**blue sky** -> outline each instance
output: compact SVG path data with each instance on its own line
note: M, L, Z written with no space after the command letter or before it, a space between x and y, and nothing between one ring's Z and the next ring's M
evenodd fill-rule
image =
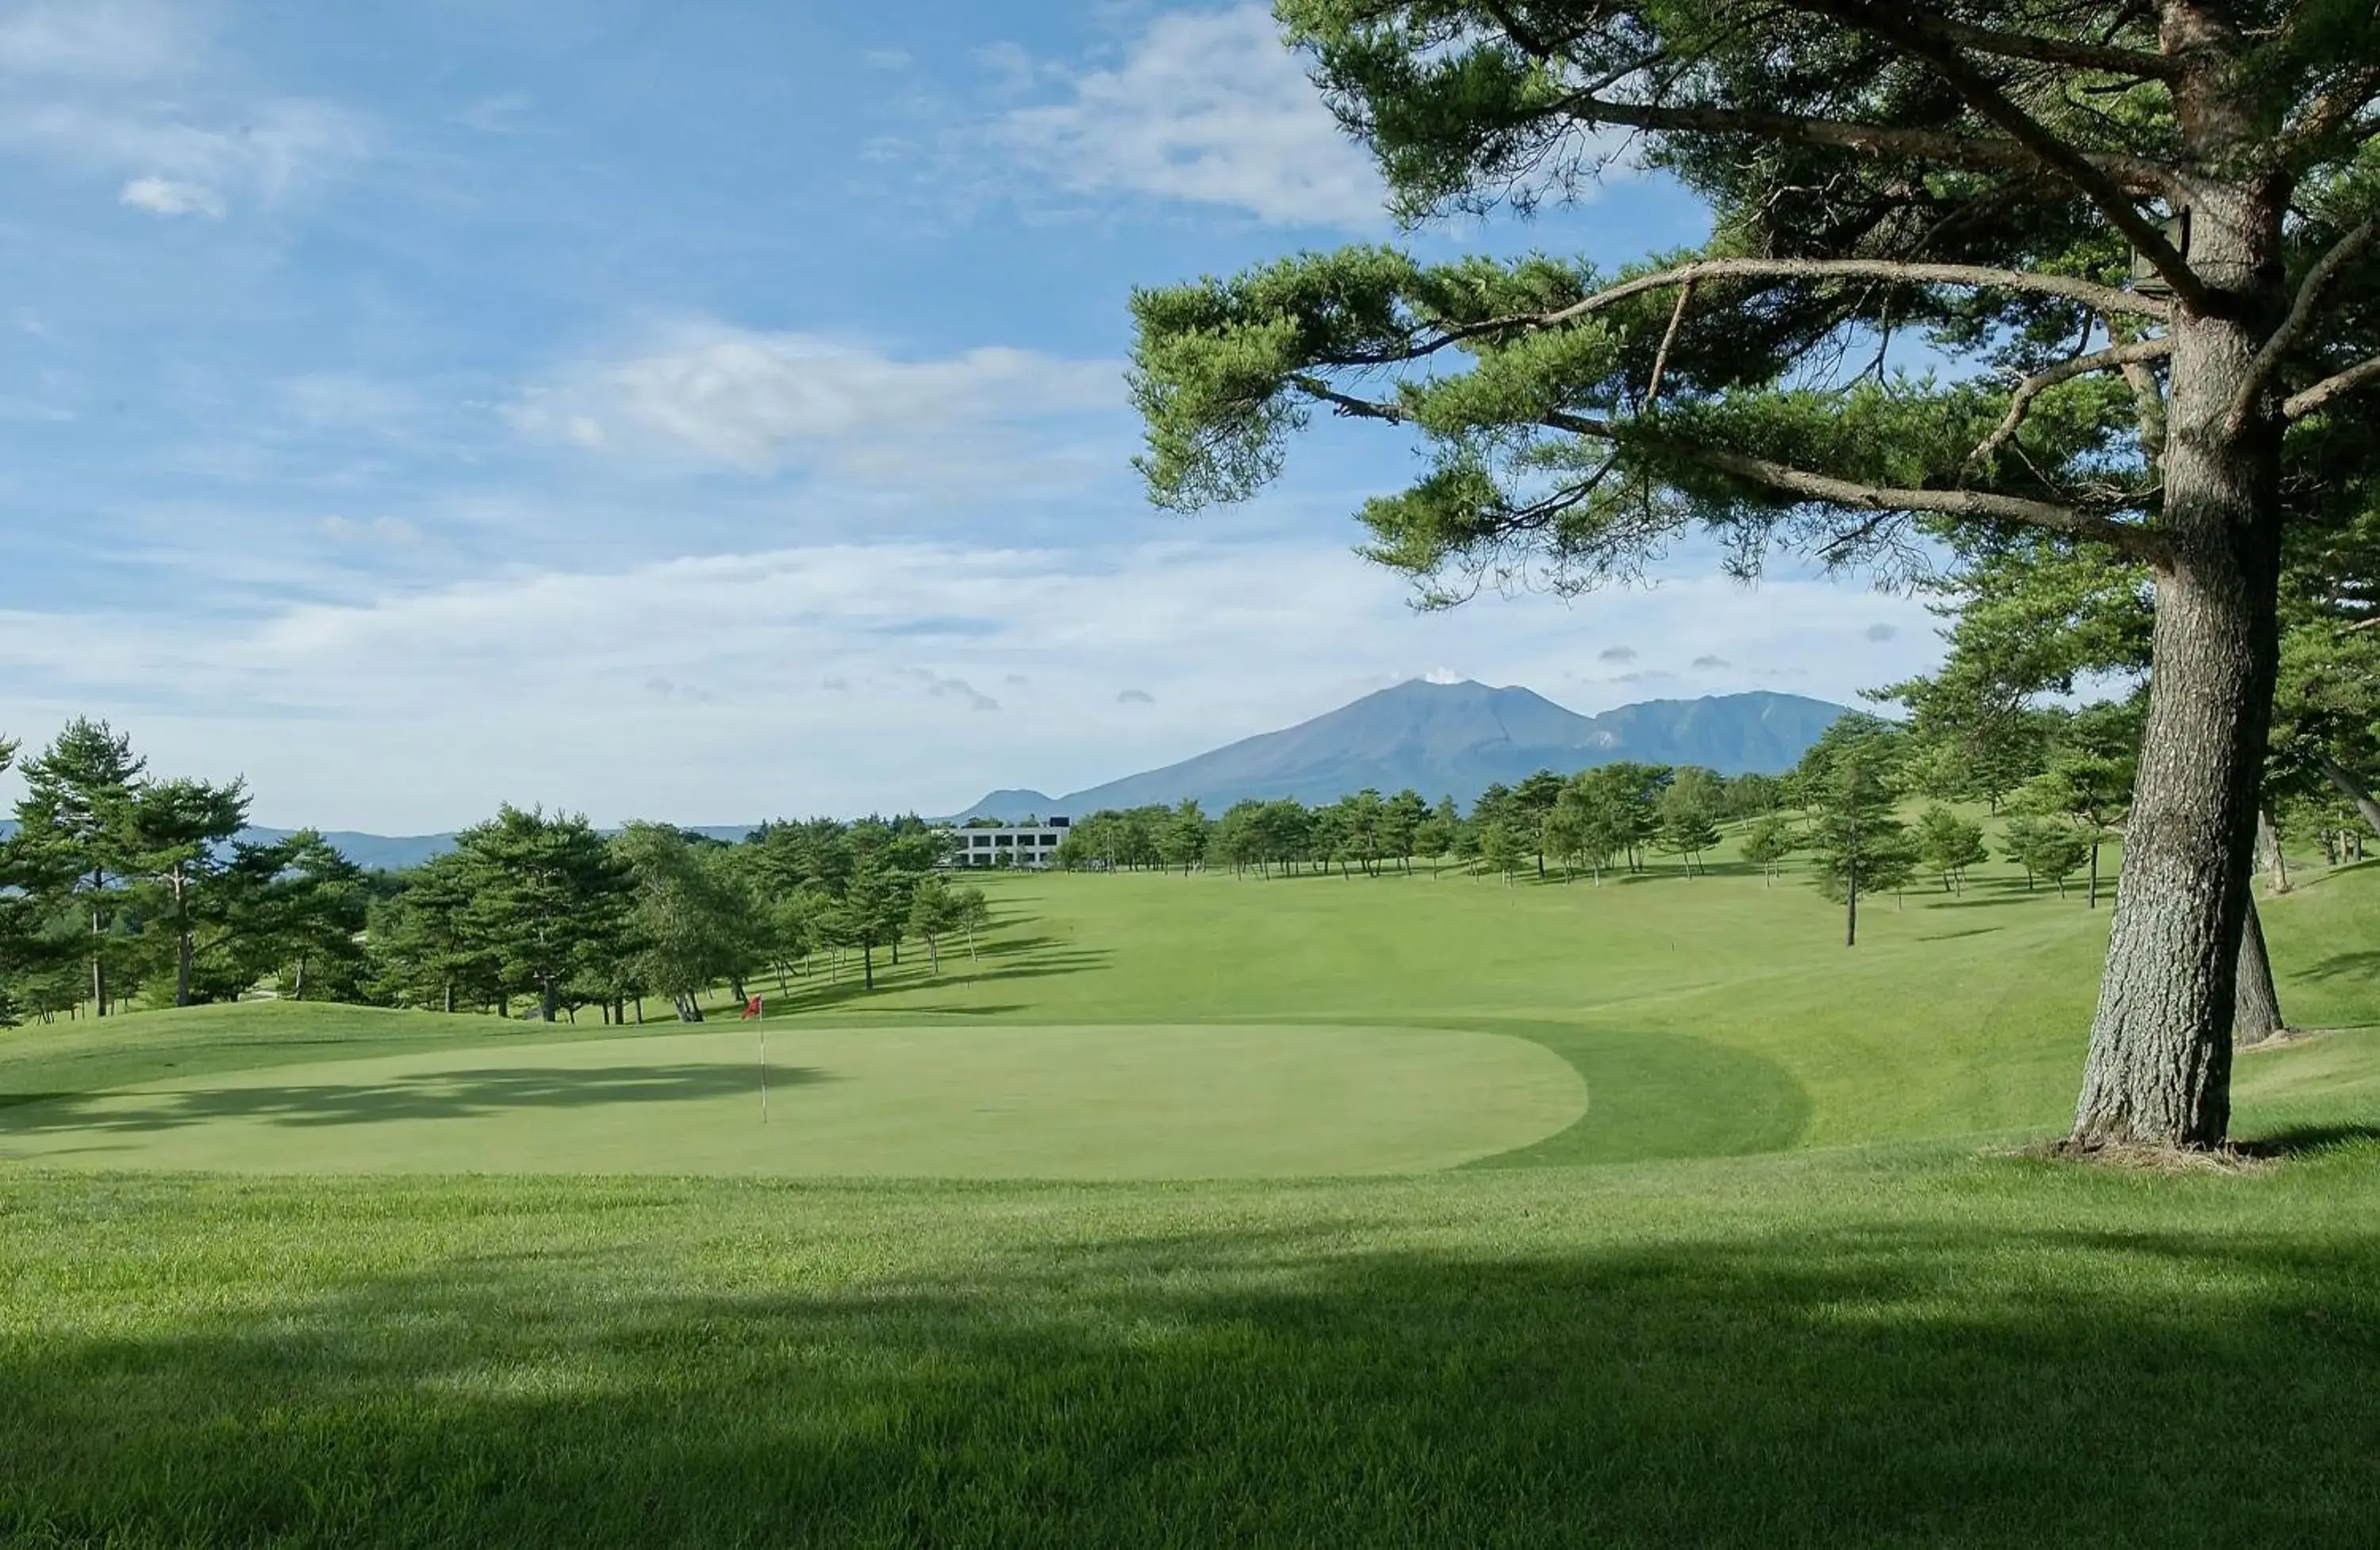
M38 745L77 711L111 717L166 771L249 778L263 822L421 831L475 820L502 800L700 823L875 806L953 809L993 784L1075 788L1296 720L1423 672L1526 684L1585 711L1638 698L1768 687L1838 698L1925 664L1937 645L1919 605L1848 584L1784 576L1747 592L1681 557L1655 588L1581 599L1488 599L1448 615L1415 615L1402 581L1354 558L1352 507L1411 468L1393 439L1329 432L1298 448L1285 485L1249 507L1189 522L1149 510L1127 465L1138 437L1121 389L1128 290L1304 248L1388 236L1371 169L1341 138L1257 8L1100 3L772 4L697 0L410 0L401 6L225 0L0 4L0 730ZM1627 177L1529 228L1421 234L1424 248L1536 246L1616 260L1700 237L1701 212L1672 188Z

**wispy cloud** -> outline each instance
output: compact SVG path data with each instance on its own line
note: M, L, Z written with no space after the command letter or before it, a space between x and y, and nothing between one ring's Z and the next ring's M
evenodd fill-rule
M194 6L161 3L157 0L47 0L0 7L0 71L11 76L111 82L144 82L184 72L197 62L204 47Z
M137 177L127 183L119 193L120 204L164 217L194 214L220 220L226 212L222 194L209 187L151 176Z
M481 815L499 800L543 800L607 816L733 822L773 813L905 805L945 811L998 784L1069 790L1296 721L1440 662L1462 661L1486 681L1555 686L1572 656L1578 612L1537 598L1415 617L1399 581L1326 543L1168 543L1098 551L892 542L822 545L572 572L501 569L471 581L421 582L346 601L286 602L249 620L152 612L0 612L0 650L14 665L0 691L0 728L37 738L75 711L113 715L169 767L205 774L231 749L270 817L397 829L443 827ZM1644 642L1698 639L1835 699L1932 660L1922 602L1869 600L1869 609L1904 610L1911 626L1888 651L1862 650L1840 586L1774 580L1751 592L1712 579L1678 577L1651 591L1597 598L1597 624ZM626 762L579 757L589 729L626 726L643 706L671 716L671 737ZM1577 709L1607 708L1659 679L1633 673L1623 682L1577 685ZM983 630L953 637L903 627L948 618L986 621ZM1031 692L987 691L1028 677Z
M142 0L85 0L81 3L0 6L0 151L114 181L120 204L163 217L196 215L221 220L243 203L270 206L321 179L334 176L368 154L372 134L361 115L327 101L250 92L204 32L202 8Z
M808 333L751 332L712 322L678 326L648 348L574 362L514 401L509 417L523 435L604 453L675 458L763 471L789 463L820 463L857 474L916 476L929 444L939 443L946 459L970 431L1119 407L1123 397L1118 363L1063 359L1027 350L988 346L938 358L909 360Z
M1062 87L1059 100L1012 109L994 125L994 139L1033 172L1075 193L1143 195L1240 210L1269 224L1371 227L1382 223L1384 190L1367 155L1345 138L1263 6L1245 5L1219 12L1177 12L1158 16L1112 70L1054 71ZM1027 90L1040 74L1021 52L1011 50L1000 63L1011 90Z

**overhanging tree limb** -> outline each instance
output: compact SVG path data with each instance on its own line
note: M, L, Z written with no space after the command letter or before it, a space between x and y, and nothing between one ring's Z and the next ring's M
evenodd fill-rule
M2062 176L2108 219L2152 265L2189 311L2203 315L2214 309L2215 297L2159 227L2143 214L2100 159L2065 141L2020 106L1915 14L1917 7L1885 8L1865 0L1812 0L1799 7L1832 17L1849 26L1890 41L1930 64L1975 113L1995 124L2046 167Z
M1830 476L1779 462L1587 416L1549 409L1536 418L1546 428L1655 452L1783 493L1860 510L1939 515L2011 523L2103 543L2137 562L2157 565L2167 559L2169 547L2157 532L2076 506L1988 491L1881 486ZM1289 377L1290 385L1348 416L1411 425L1415 418L1401 406L1347 394L1305 372Z
M1910 7L1912 23L1947 42L1983 54L2138 78L2170 81L2179 78L2186 67L2181 62L2155 53L2114 45L2012 32L1963 23L1928 13L1923 7Z
M2332 402L2380 378L2380 356L2376 356L2333 375L2289 397L2282 405L2283 417L2292 419L2302 418L2325 407Z
M1591 126L1609 125L1650 130L1726 134L1840 149L1988 172L2034 172L2043 163L2035 151L2013 139L1983 139L1931 129L1883 126L1758 110L1615 102L1585 91L1565 98L1558 108L1564 115ZM2153 195L2169 192L2175 180L2170 170L2151 160L2119 153L2075 151L2070 155L2096 170L2108 186Z
M2021 381L2012 394L2008 411L1999 425L1968 455L1970 465L1984 463L2013 439L2038 395L2055 385L2095 372L2141 365L2171 355L2171 341L2163 337L2125 344L2055 365Z
M2266 386L2316 318L2325 291L2336 278L2380 233L2380 221L2369 217L2340 238L2307 272L2297 291L2289 311L2250 364L2230 403L2228 426L2235 433L2246 427Z
M1330 358L1333 365L1387 365L1418 359L1461 343L1503 333L1558 327L1594 314L1645 292L1715 279L1864 279L2018 291L2057 297L2107 312L2164 319L2171 314L2166 301L2069 276L1965 264L1922 262L1898 260L1728 258L1698 260L1614 284L1577 301L1544 312L1505 315L1451 327L1390 350L1347 352Z

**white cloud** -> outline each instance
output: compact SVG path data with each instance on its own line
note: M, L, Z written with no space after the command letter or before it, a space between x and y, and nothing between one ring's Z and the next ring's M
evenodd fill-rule
M152 176L135 178L124 185L118 200L126 206L165 217L196 214L220 220L225 213L225 200L219 191L202 185L173 180Z
M1440 666L1430 669L1424 676L1427 682L1440 685L1452 685L1465 681L1463 675L1451 668Z
M120 203L163 216L202 215L218 219L244 204L271 206L368 155L371 136L361 117L332 103L253 92L240 79L237 65L219 56L203 30L203 7L126 0L9 6L0 4L0 151L114 182Z
M0 728L39 741L71 713L110 715L170 772L249 775L263 820L418 832L473 820L503 799L699 823L876 807L949 811L998 785L1073 790L1315 715L1439 662L1462 660L1483 681L1557 688L1583 634L1715 648L1805 692L1846 702L1862 687L1926 668L1938 653L1922 604L1818 582L1774 581L1750 591L1705 576L1565 606L1535 597L1416 616L1400 582L1323 539L1310 544L1163 543L1105 554L921 542L843 544L694 557L606 571L513 573L338 602L288 603L247 623L200 614L0 612ZM631 760L585 759L586 738L664 713L671 732ZM1646 693L1625 684L1577 684L1569 703L1591 712ZM1879 615L1907 624L1896 642L1869 645L1863 626ZM996 702L979 687L1014 675L1033 685ZM1121 711L1117 684L1132 684L1152 703ZM1752 672L1705 688L1751 687Z
M1170 13L1156 18L1115 69L1063 74L1063 100L1012 110L994 126L995 139L1029 167L1074 192L1141 194L1243 210L1269 223L1370 227L1381 222L1384 190L1367 155L1344 136L1263 6L1245 5L1223 11ZM1033 72L1016 56L1002 61L1012 87L1028 83Z
M191 7L135 0L54 0L50 3L10 6L0 9L0 72L10 76L126 82L146 81L184 71L196 62L203 42L196 34Z
M825 462L847 472L901 478L917 474L921 448L940 446L929 461L965 455L965 432L1122 406L1121 368L1113 362L1069 360L1014 348L986 347L946 357L912 361L810 334L754 333L715 323L680 327L652 348L614 358L581 360L518 397L507 412L517 429L533 439L567 442L586 448L656 454L763 470L789 462Z

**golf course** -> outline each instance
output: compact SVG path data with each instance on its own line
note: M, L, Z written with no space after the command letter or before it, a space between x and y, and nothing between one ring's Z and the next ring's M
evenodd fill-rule
M0 1036L0 1539L11 1544L1910 1544L2351 1541L2380 1516L2369 1443L2380 1431L2380 865L2301 867L2298 887L2261 903L2292 1036L2239 1058L2236 1163L2146 1169L2047 1160L2070 1113L2107 914L1993 864L1966 884L1869 900L1856 950L1840 946L1840 906L1720 854L1707 876L1503 882L1482 875L1001 875L979 944L880 965L874 992L820 959L742 1022L723 991L704 1024L546 1023L277 1001L54 1022Z

